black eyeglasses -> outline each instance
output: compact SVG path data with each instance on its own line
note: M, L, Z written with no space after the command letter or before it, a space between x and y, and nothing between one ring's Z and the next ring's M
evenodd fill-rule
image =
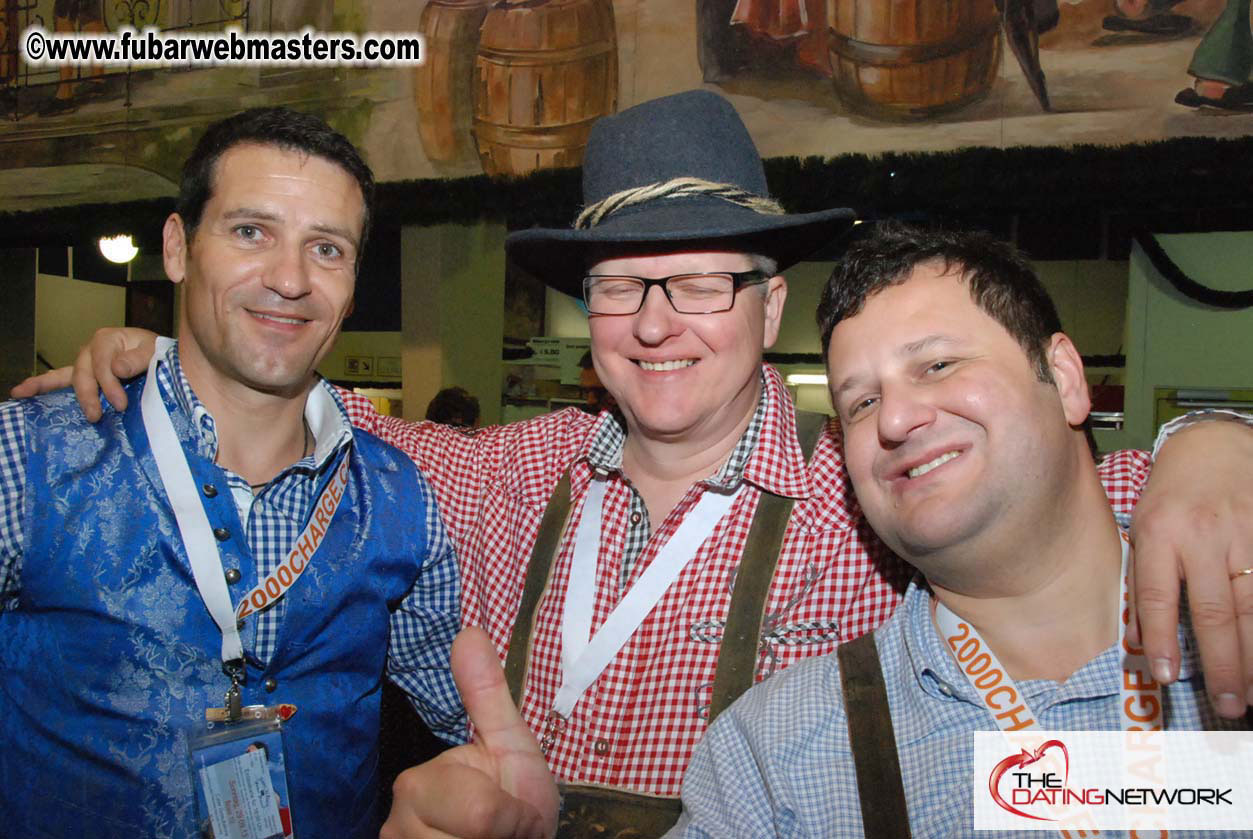
M675 311L684 314L706 314L727 311L733 308L737 291L744 286L762 283L769 279L769 275L761 271L754 270L745 272L729 272L682 274L659 278L647 278L618 275L589 275L583 279L583 298L590 314L603 315L632 315L640 310L649 290L654 286L661 286L666 297Z

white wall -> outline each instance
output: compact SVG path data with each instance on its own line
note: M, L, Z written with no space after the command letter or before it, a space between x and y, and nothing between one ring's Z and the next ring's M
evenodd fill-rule
M1132 252L1127 322L1128 348L1126 419L1123 446L1144 448L1151 445L1156 432L1154 391L1159 388L1188 388L1226 390L1253 389L1253 308L1230 310L1206 306L1179 293L1155 269L1137 244ZM1253 264L1253 232L1157 235L1160 245L1184 273L1203 285L1217 290L1240 291L1253 287L1249 266Z
M390 363L400 364L401 356L401 331L382 331L378 332L342 332L317 370L324 376L335 381L351 382L356 381L385 382L392 381L400 388L401 380L399 368L394 375L386 374ZM358 372L353 372L348 363L350 357L356 360ZM368 370L362 366L362 361L369 362Z
M483 425L500 422L504 309L504 226L482 224L409 227L402 229L402 360L404 375L404 413L407 420L421 419L430 400L442 387L461 386L478 398Z
M89 340L96 329L105 326L119 326L125 323L125 288L52 275L38 274L36 280L35 344L37 352L53 366L64 366L72 363L77 355L79 348Z

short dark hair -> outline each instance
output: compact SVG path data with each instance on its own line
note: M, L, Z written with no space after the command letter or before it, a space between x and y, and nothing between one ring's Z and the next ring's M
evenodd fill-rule
M1054 304L1025 257L1012 246L984 232L963 232L924 228L893 222L877 223L869 235L850 246L845 256L836 264L822 294L816 316L825 359L833 330L840 321L857 315L870 297L887 288L906 282L915 266L934 261L941 262L944 271L960 272L976 305L1005 328L1023 349L1041 382L1053 383L1046 352L1050 337L1063 329Z
M427 420L445 424L469 428L474 427L479 418L480 408L477 398L461 387L449 387L439 391L428 405L425 416Z
M374 178L371 170L353 144L319 117L282 107L263 107L251 109L211 124L201 137L191 155L184 164L176 208L189 240L201 221L204 207L211 196L216 163L225 152L238 145L251 144L267 145L317 156L338 165L355 179L361 190L365 211L357 258L359 266L372 215L374 195Z

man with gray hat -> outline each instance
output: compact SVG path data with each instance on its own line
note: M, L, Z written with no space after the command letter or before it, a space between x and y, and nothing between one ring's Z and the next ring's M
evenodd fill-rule
M619 406L593 417L575 408L470 435L378 416L365 399L344 397L355 423L411 454L432 485L461 562L463 624L473 627L454 650L454 671L479 740L402 775L385 836L544 835L555 828L548 767L563 782L562 835L660 835L677 817L682 774L708 722L756 680L878 627L899 603L907 573L877 541L867 542L842 469L839 439L820 417L797 414L780 375L761 360L778 333L787 287L779 272L845 231L853 221L849 209L788 216L769 197L760 156L732 106L714 93L694 91L654 100L597 121L583 163L585 210L572 230L527 230L510 235L506 247L514 263L587 303L594 369ZM1106 463L1102 473L1116 508L1127 513L1147 476L1148 456L1124 452Z

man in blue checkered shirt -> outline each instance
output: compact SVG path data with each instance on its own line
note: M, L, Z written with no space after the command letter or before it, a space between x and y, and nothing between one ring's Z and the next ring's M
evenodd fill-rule
M683 783L684 815L669 837L852 837L871 836L962 837L973 835L974 795L990 796L987 776L976 782L972 770L972 732L1036 726L1043 730L1118 730L1123 727L1197 730L1237 726L1217 718L1208 702L1185 616L1180 641L1185 652L1179 679L1148 699L1121 695L1127 684L1154 690L1147 662L1124 655L1119 631L1126 546L1097 475L1083 427L1090 405L1082 362L1030 266L1010 248L982 234L937 233L892 226L853 246L828 283L818 315L849 476L867 520L890 547L918 569L902 605L866 646L854 641L837 654L800 663L752 689L715 722L697 750ZM847 702L841 676L881 670L884 700ZM902 779L897 798L886 783L859 783L867 761L886 751L900 759L876 777ZM892 720L875 743L857 738L874 724L857 712L885 704ZM869 669L857 668L857 647Z
M204 730L209 709L283 705L295 711L284 726L283 751L290 820L304 837L376 837L377 741L383 675L403 687L433 731L450 741L464 740L465 718L449 669L449 647L458 627L458 585L454 558L429 488L408 457L351 425L335 391L314 373L349 313L373 194L373 177L355 147L319 119L276 107L249 111L210 126L185 166L177 209L164 224L164 265L171 280L182 285L179 340L160 351L147 376L129 384L130 409L89 424L68 392L0 405L0 730L0 819L6 833L27 837L200 836L210 817L198 809L187 736Z

